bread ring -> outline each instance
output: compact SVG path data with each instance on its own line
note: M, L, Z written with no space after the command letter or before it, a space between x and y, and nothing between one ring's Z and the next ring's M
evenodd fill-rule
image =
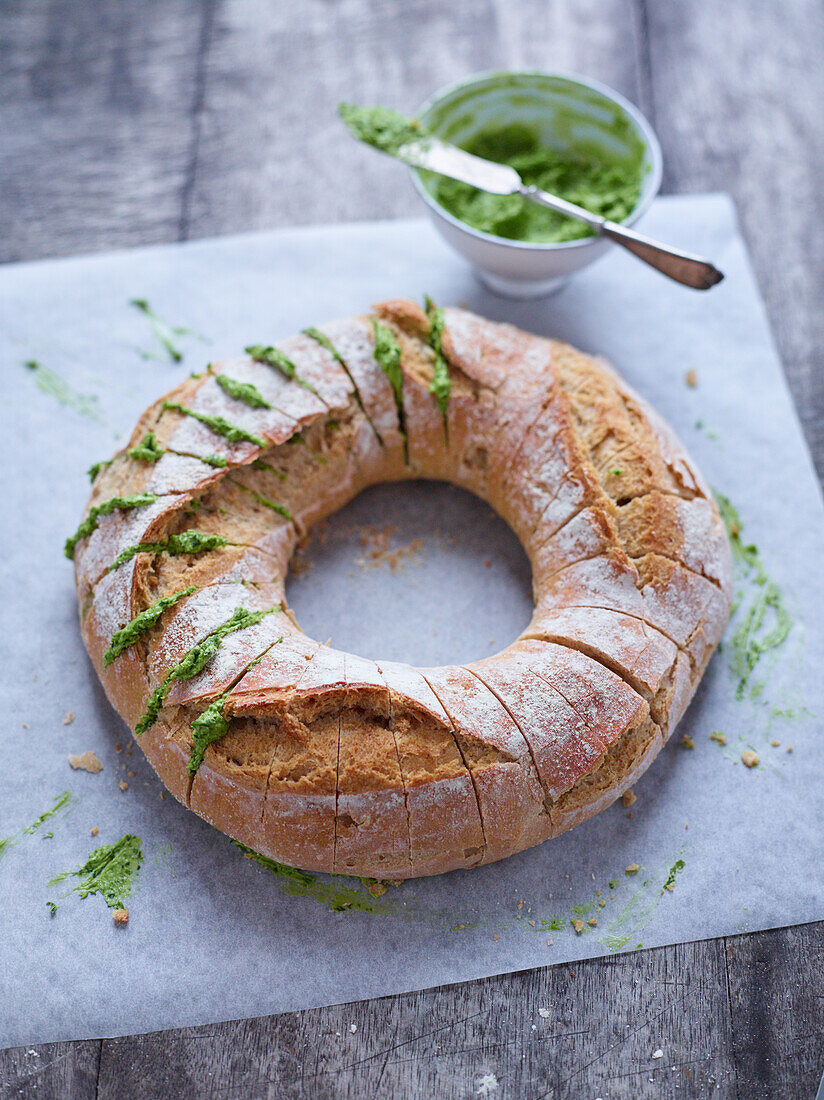
M730 617L731 554L717 508L693 462L662 420L604 364L565 345L454 309L438 310L401 300L209 368L146 410L125 449L97 474L84 522L66 547L74 558L83 638L109 699L136 734L148 758L174 797L222 831L271 858L311 870L397 879L489 863L557 835L608 806L643 773L681 717ZM467 665L430 669L367 660L320 645L303 634L284 602L284 582L292 549L313 525L373 483L408 478L446 479L489 501L521 539L533 568L535 613L521 637L497 655Z

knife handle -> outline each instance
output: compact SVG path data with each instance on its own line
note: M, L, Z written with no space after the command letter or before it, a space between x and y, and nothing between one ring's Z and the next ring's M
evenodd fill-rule
M534 202L585 223L597 234L607 237L628 250L641 260L676 281L693 289L706 290L720 282L725 277L713 264L704 258L667 247L654 240L627 228L607 220L563 199L534 187L523 185L519 193Z

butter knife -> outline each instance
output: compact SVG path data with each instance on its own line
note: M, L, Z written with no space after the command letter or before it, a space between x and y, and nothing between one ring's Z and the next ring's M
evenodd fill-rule
M654 240L536 187L525 185L514 168L481 158L434 137L427 136L419 141L410 142L392 150L391 154L411 167L431 171L463 182L477 189L499 195L517 194L540 205L585 223L598 235L611 239L641 260L677 282L698 290L707 290L720 282L724 276L713 264L704 258L665 246Z

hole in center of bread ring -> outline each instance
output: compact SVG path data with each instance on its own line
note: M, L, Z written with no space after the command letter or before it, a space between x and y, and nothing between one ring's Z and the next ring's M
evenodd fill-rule
M373 486L313 530L292 557L286 590L287 602L307 635L364 657L406 662L422 666L474 661L503 649L522 632L533 612L530 564L515 534L489 506L466 491L444 483L421 481Z

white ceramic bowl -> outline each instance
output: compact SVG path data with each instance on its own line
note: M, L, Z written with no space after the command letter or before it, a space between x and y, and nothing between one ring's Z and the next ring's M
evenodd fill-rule
M661 186L662 156L657 137L645 117L620 94L597 82L576 76L539 72L492 72L475 75L435 93L421 108L417 117L434 133L460 146L491 123L524 122L538 133L542 144L564 151L581 142L617 151L627 147L609 125L622 115L643 143L646 167L639 202L624 224L631 225L646 211ZM614 244L606 239L591 237L560 243L526 243L495 236L470 227L442 207L431 192L432 182L412 169L413 182L441 236L475 268L482 281L493 291L511 297L540 297L554 292L572 274L593 262Z

